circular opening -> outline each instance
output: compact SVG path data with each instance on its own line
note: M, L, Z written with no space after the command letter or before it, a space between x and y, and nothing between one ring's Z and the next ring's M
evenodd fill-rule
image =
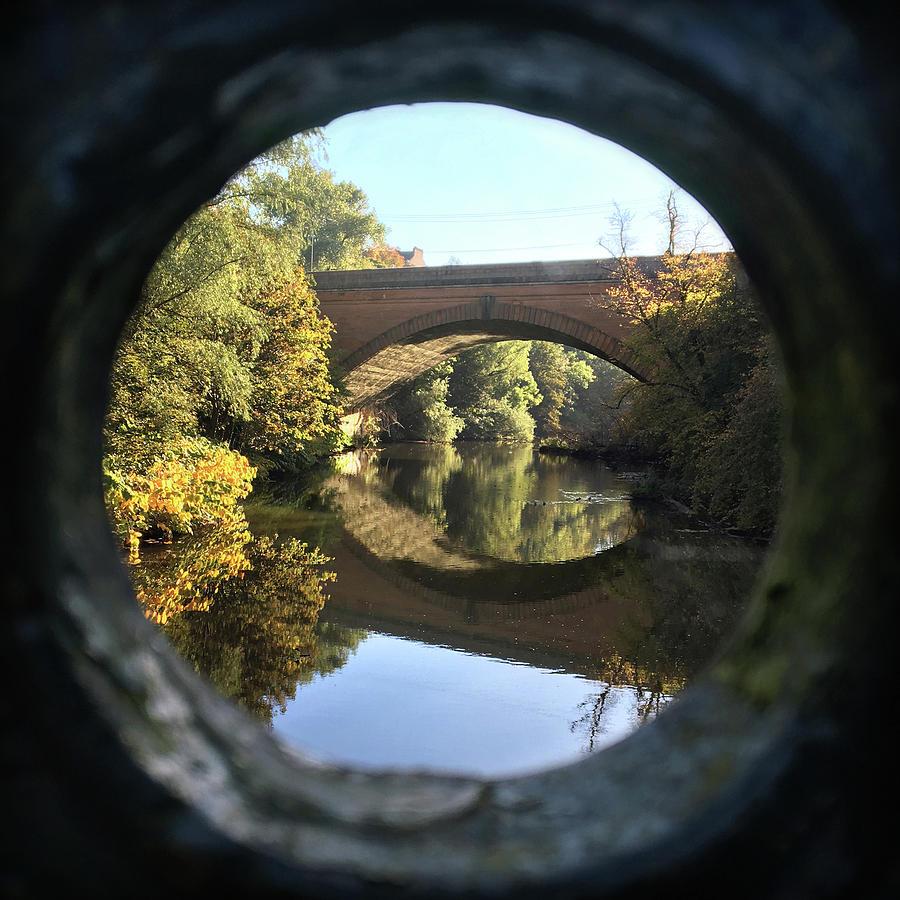
M299 749L368 769L418 769L501 777L546 769L601 750L653 719L707 664L748 600L766 550L751 535L770 533L778 502L780 441L775 359L761 315L723 235L704 210L653 167L622 148L559 122L482 104L422 104L366 111L272 148L236 175L181 226L145 281L137 318L128 322L113 370L104 459L107 508L144 612L200 674ZM346 432L346 420L390 421L392 434ZM717 511L721 525L687 507L684 500ZM638 382L609 360L642 373ZM366 360L363 348L387 344Z
M883 701L891 628L885 626L885 542L873 530L888 522L884 487L895 485L885 424L896 395L888 338L870 323L896 321L885 303L895 279L880 252L894 235L889 171L865 146L881 146L876 110L845 85L865 83L856 56L835 50L827 73L811 33L834 36L834 47L854 46L853 38L823 14L816 29L791 38L792 50L748 36L748 20L773 37L747 10L732 10L706 22L715 39L698 41L677 4L673 12L609 21L565 7L551 25L525 14L513 30L446 19L388 31L383 24L362 39L327 11L328 49L309 49L309 21L275 16L257 27L270 46L221 22L236 51L195 63L209 31L184 26L150 80L143 124L126 115L134 96L93 85L108 115L89 124L85 167L70 166L64 141L33 165L17 203L52 193L52 209L11 269L14 286L48 302L24 314L22 343L7 361L42 373L17 396L31 439L22 447L21 471L40 477L45 487L37 504L16 487L27 550L9 572L17 613L15 658L43 698L51 698L58 678L70 679L69 695L37 711L17 705L32 746L51 740L51 719L71 725L64 761L45 762L64 801L47 801L54 818L44 831L72 836L70 808L84 811L81 863L68 857L50 868L88 878L92 863L124 885L123 867L96 849L104 836L157 883L180 875L268 892L292 888L465 892L557 889L577 894L705 884L747 892L762 885L823 885L811 859L859 826L879 853L885 842L866 827L860 798L872 798L879 742L867 720ZM483 100L557 116L619 140L664 167L718 215L764 297L784 348L792 399L792 494L778 556L743 634L710 678L653 728L579 766L496 785L423 776L360 776L300 764L200 686L160 643L132 605L106 529L97 483L102 387L116 334L150 263L175 225L229 173L271 139L355 108L424 97ZM176 874L157 877L141 850L145 845L170 849ZM835 863L844 881L860 877L862 853L855 844ZM168 88L190 71L193 104L175 104ZM848 201L864 197L867 218L887 227L865 250L873 230ZM53 273L38 265L36 248L59 250ZM867 698L858 708L833 707L834 693ZM869 264L862 277L847 263L847 246ZM832 734L855 735L856 761ZM870 541L837 539L834 521ZM839 479L857 502L850 506L832 491ZM37 131L58 136L57 127L44 117ZM791 86L780 95L766 88L775 81ZM737 59L763 80L744 78ZM38 871L35 851L22 855Z

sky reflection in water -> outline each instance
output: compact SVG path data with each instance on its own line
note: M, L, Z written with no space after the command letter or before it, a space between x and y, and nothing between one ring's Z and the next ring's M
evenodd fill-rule
M741 612L764 556L760 547L698 528L658 508L636 506L627 498L633 481L597 462L539 456L530 447L394 445L381 452L349 454L313 483L293 486L247 509L253 533L299 539L323 547L334 582L272 550L255 556L255 569L224 587L209 612L187 612L166 629L179 651L220 688L300 749L322 759L369 768L425 768L500 778L569 762L620 739L657 714L708 661Z
M595 751L626 736L638 725L641 705L634 687L611 688L599 727L592 733L589 715L598 694L609 687L577 675L371 632L337 675L315 679L275 722L275 732L319 758L366 768L423 768L491 777L505 777L568 763L592 746Z

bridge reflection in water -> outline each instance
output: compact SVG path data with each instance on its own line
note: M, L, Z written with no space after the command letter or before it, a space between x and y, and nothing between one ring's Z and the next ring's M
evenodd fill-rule
M576 711L566 710L572 731L579 734L579 751L597 749L611 738L602 718L612 691L627 691L632 726L653 716L707 663L738 617L763 557L761 547L696 529L696 525L658 510L635 507L629 497L632 481L598 463L539 456L529 447L434 447L399 444L380 454L355 453L341 458L337 472L321 485L318 495L340 520L339 536L325 547L337 574L319 622L507 661L582 680L584 700ZM313 701L307 685L276 729L289 734L305 730L304 703ZM308 517L301 527L288 512L275 525L281 534L309 538ZM398 704L415 685L395 684Z

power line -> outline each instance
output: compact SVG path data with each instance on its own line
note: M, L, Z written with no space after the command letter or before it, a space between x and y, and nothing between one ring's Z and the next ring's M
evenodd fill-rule
M514 247L463 249L444 249L422 248L424 253L448 253L452 254L502 252L525 250L550 249L577 246L584 246L590 243L590 241L575 242L546 245L538 245Z
M526 219L563 218L594 215L613 212L618 206L613 202L601 204L591 204L578 206L538 209L435 213L401 213L379 212L381 218L399 222L422 223L440 223L486 221L513 221ZM627 206L626 210L638 205L657 204L654 199L643 199Z

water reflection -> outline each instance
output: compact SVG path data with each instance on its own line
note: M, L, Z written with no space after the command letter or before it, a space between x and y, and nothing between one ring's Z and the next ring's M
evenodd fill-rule
M339 494L346 528L369 546L375 532L379 533L378 557L409 558L444 567L472 568L463 558L484 557L512 562L543 563L580 559L607 549L632 537L639 526L631 506L628 482L598 463L536 454L530 446L484 445L430 446L412 444L393 446L388 454L347 453L338 462L338 474L324 485ZM430 549L437 544L447 551L440 563Z
M704 666L736 621L764 556L761 547L709 531L660 509L639 507L628 498L633 479L595 462L539 456L531 448L399 445L378 453L348 453L310 482L288 485L246 509L254 538L243 550L249 567L221 582L209 608L188 608L164 626L179 651L223 691L273 725L276 732L327 758L364 766L419 766L500 776L556 764L608 745L657 715ZM304 542L322 547L328 561L306 549Z
M200 609L188 601L181 613L170 618L163 628L178 652L223 693L270 724L275 713L284 713L298 688L317 675L327 675L341 667L367 634L364 630L318 623L326 599L325 586L336 574L324 568L327 559L297 540L278 541L265 536L251 540L246 550L246 564L237 578L225 572L216 585L215 598L209 597ZM173 552L160 553L145 567L143 579L149 580L151 571L168 572L182 555L195 556L205 540L199 536L185 542Z

